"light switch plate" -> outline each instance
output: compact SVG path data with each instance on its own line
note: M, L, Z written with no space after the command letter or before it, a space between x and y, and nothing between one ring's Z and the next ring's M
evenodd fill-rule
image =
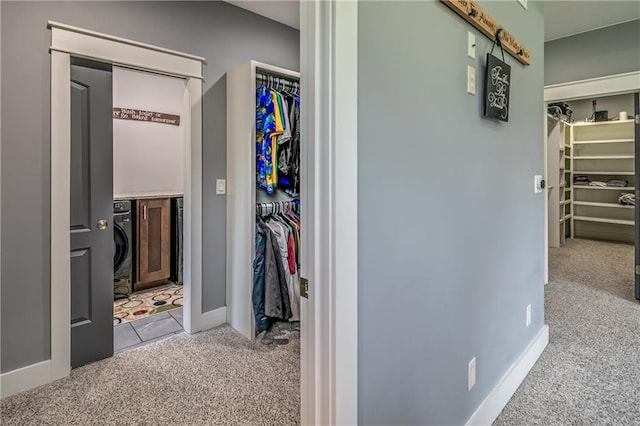
M467 70L467 93L474 95L476 94L476 71L474 67L470 65L468 65Z
M475 59L476 55L475 51L476 43L475 36L472 32L468 32L468 49L467 53L468 55L471 59Z
M226 180L224 179L217 179L216 182L216 194L218 195L222 195L226 194Z

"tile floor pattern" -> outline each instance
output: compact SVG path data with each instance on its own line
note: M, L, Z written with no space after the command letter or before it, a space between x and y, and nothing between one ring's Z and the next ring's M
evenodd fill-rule
M178 308L134 321L121 324L114 327L114 352L116 353L134 348L184 332L182 325L183 308Z

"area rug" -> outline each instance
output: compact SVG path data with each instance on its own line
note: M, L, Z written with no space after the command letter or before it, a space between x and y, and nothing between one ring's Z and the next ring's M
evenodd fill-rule
M120 324L140 319L162 312L181 307L183 306L183 286L174 284L170 284L165 286L142 292L132 294L126 298L114 301L114 307L113 322L114 326Z

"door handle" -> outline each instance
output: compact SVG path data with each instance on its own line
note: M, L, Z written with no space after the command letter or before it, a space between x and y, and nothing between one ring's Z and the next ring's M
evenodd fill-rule
M97 222L97 229L102 231L103 230L107 229L108 225L108 224L107 220L102 219Z
M147 220L147 206L145 205L143 205L143 220Z

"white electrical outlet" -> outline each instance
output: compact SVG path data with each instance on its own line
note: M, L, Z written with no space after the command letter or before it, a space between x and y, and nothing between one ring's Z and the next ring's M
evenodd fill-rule
M472 66L468 65L467 70L467 93L474 95L476 94L476 77L475 68Z
M475 386L476 382L476 357L472 358L468 365L468 391L469 391Z
M471 59L475 59L476 51L476 45L475 36L472 32L468 32L468 50L467 54Z
M531 304L528 304L526 308L526 326L529 327L531 323Z
M226 194L226 180L224 179L217 179L216 182L216 193L217 195Z

